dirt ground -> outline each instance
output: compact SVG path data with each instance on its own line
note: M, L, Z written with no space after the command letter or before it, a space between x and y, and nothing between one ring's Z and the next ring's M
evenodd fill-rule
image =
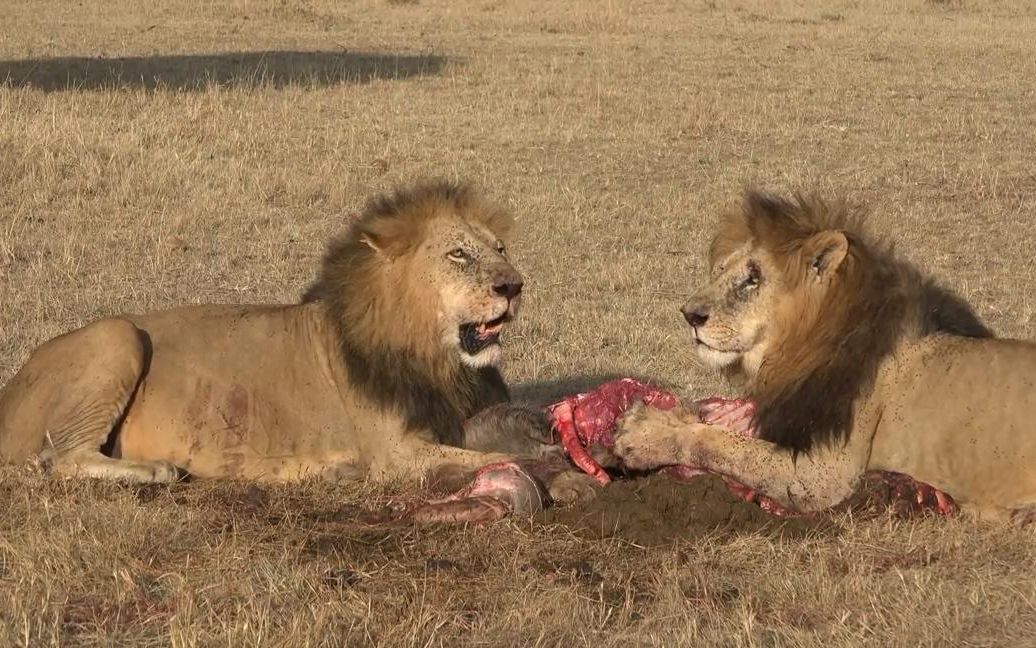
M873 228L894 239L900 252L965 296L1000 335L1036 338L1036 218L1036 11L1026 1L748 1L316 0L132 3L0 2L0 383L12 376L35 344L102 315L199 302L254 303L296 301L316 270L324 246L371 193L427 175L470 179L515 210L520 231L511 251L528 284L520 321L507 334L507 376L521 397L540 401L624 374L651 378L689 397L729 391L719 378L695 365L677 309L704 268L703 254L716 213L750 183L783 191L843 192L871 207ZM1032 530L944 519L838 514L815 520L778 521L733 498L713 479L677 485L658 477L614 484L593 504L485 526L419 527L382 521L381 513L418 495L403 485L309 483L279 487L207 481L147 488L48 480L22 465L0 470L0 645L261 646L360 645L791 645L1036 645L1036 543Z
M677 541L699 541L717 532L724 535L757 534L775 538L800 537L812 531L817 532L834 527L829 518L780 520L731 495L718 478L701 476L688 483L679 483L659 474L639 479L616 482L599 498L586 505L547 510L541 517L547 522L562 524L588 539L618 538L644 547L658 547Z

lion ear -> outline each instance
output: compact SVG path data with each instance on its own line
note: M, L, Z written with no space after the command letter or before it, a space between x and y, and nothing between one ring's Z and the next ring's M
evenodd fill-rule
M358 241L365 245L380 256L391 259L399 257L408 253L415 249L421 240L414 227L409 221L402 219L378 219L363 226L358 234Z
M388 257L398 256L401 252L401 238L398 233L391 228L391 224L381 223L374 223L362 229L358 237L359 242L368 247L379 256Z
M370 248L375 252L380 253L382 252L383 246L376 235L371 232L362 232L358 238L359 241Z
M840 266L848 253L849 241L843 232L834 230L826 230L811 237L804 246L805 258L809 264L810 272L819 277L830 277Z

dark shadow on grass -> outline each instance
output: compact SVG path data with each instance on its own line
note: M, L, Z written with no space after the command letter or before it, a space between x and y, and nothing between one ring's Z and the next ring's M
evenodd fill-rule
M109 58L97 57L72 57L0 61L0 84L18 88L32 88L49 91L126 89L161 89L199 91L211 86L267 86L310 85L325 86L366 83L380 79L402 79L439 73L447 61L446 57L434 55L399 55L342 51L260 51L210 54Z
M512 384L510 388L513 401L539 406L543 406L554 403L564 397L592 390L603 383L620 378L631 378L673 391L673 387L659 380L632 373L607 373L590 375L572 375L544 381L537 381Z

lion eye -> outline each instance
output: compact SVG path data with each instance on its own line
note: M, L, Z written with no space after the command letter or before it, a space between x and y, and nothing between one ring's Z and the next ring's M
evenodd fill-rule
M502 255L506 255L506 249L503 243L498 241L496 244L497 248L497 251Z
M466 263L470 260L469 256L466 251L461 248L456 248L447 253L447 258L451 261L457 263Z
M760 282L761 274L759 266L751 262L748 267L748 275L742 282L741 286L744 288L752 288L758 286Z

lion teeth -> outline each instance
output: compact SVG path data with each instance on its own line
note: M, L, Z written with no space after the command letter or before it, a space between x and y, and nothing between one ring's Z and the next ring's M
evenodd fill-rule
M498 334L503 327L503 321L499 321L494 323L488 323L484 322L476 325L476 330L479 338L484 339L492 336Z

